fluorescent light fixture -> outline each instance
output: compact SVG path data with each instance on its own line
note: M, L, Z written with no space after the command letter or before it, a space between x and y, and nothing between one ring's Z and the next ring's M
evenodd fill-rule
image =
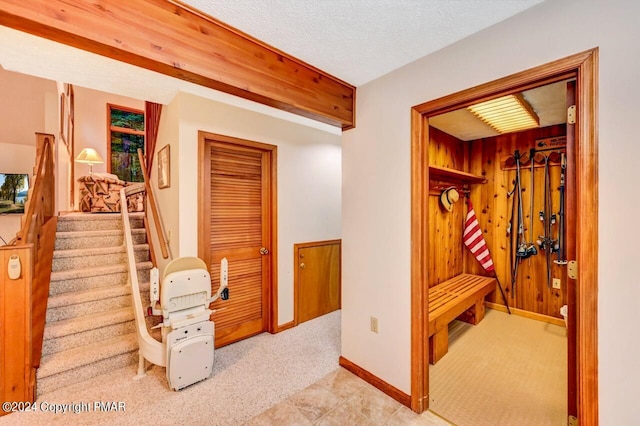
M92 164L99 164L104 163L103 159L98 154L95 149L91 148L84 148L76 158L75 162L81 163L85 163L89 164L90 170L90 175L92 175Z
M468 109L480 119L501 134L539 127L539 118L528 103L520 94L506 96L469 106Z

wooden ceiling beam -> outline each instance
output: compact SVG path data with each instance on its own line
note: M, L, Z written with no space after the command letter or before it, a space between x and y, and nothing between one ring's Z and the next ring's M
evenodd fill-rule
M0 24L9 27L84 50L277 108L345 129L354 127L355 87L260 41L177 1L157 0L95 0L91 1L71 0L0 0Z

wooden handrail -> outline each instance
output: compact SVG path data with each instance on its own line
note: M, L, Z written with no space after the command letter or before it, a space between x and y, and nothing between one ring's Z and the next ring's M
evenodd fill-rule
M140 147L137 151L143 176L145 188L147 193L148 203L152 213L157 236L160 243L160 247L163 259L167 259L169 256L167 247L169 243L166 241L160 220L158 209L152 189L151 185L150 185L148 172L146 166L145 157Z
M55 187L54 175L53 148L53 142L54 136L38 133L36 137L41 138L36 144L41 147L38 154L36 173L34 176L34 184L31 196L27 200L27 207L24 214L25 219L21 229L16 236L16 245L28 243L37 243L35 239L38 233L34 233L35 227L39 227L49 218L53 216ZM34 215L37 215L36 219L40 221L34 225L32 224ZM38 248L36 244L36 253Z

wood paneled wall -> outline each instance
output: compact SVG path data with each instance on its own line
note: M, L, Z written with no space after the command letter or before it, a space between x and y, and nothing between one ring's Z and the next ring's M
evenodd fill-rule
M522 153L528 153L538 139L565 135L565 125L558 125L468 142L461 141L434 128L430 128L429 164L466 171L486 178L488 183L469 186L471 200L495 264L498 277L505 289L510 306L531 312L561 318L560 307L566 303L566 267L552 264L552 277L561 278L561 289L548 288L545 252L539 249L538 254L519 263L515 298L511 291L510 243L506 231L511 210L511 198L507 198L507 192L511 190L515 176L515 170L502 170L501 161L518 149ZM454 205L454 212L448 213L441 207L437 191L432 191L429 198L429 286L435 285L462 272L484 274L483 269L464 247L462 243L462 233L466 207L462 199ZM538 212L544 207L544 168L536 167L534 171L534 206L533 235L529 237L530 193L530 168L521 170L521 180L526 237L535 241L543 232L543 226L538 217ZM556 164L551 167L552 197L553 210L556 214L559 209L559 197L560 167ZM495 291L488 300L502 305L500 293ZM558 227L556 223L552 235L557 235ZM554 253L552 260L558 259Z
M463 202L454 203L452 212L445 211L440 202L440 191L430 191L429 198L429 251L430 255L428 267L429 286L431 287L464 272L464 264L462 234L466 209ZM454 137L430 126L429 133L429 164L464 171L468 171L468 144Z
M31 289L33 274L32 268L33 262L33 245L0 247L0 377L0 398L1 402L33 401L33 382L34 376L31 364ZM9 258L14 255L18 256L22 267L22 271L18 279L12 281L8 276L8 264ZM0 410L0 416L7 414L4 410Z

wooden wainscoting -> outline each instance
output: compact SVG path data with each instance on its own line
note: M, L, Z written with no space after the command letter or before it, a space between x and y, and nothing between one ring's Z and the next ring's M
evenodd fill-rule
M34 401L34 384L35 372L32 368L31 327L31 290L33 275L33 245L13 246L0 247L0 262L1 268L0 285L0 402ZM12 256L18 256L21 266L21 272L18 279L10 279L8 272L8 262ZM0 416L7 414L4 410L0 410Z

